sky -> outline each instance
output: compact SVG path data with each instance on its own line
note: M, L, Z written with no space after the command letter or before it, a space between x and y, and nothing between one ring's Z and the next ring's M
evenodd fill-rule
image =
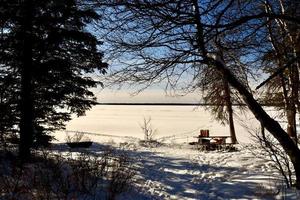
M135 90L133 89L126 89L128 88L118 90L116 89L108 88L102 89L98 88L93 90L96 96L99 103L199 103L201 99L200 94L195 93L191 93L183 96L177 95L172 95L166 94L165 90L162 88L154 87L156 88L150 88L145 90L138 94L134 94Z

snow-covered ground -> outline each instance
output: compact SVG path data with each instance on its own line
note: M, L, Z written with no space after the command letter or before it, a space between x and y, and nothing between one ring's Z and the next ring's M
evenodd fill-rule
M161 200L166 200L170 199L177 200L192 200L255 199L291 199L295 200L300 199L300 192L292 189L287 190L281 177L271 161L257 157L257 155L261 150L254 145L237 145L238 151L231 152L221 151L200 151L194 146L187 144L176 144L168 143L158 147L152 148L140 146L138 141L130 143L126 142L122 143L94 143L88 151L96 153L102 152L108 146L112 146L117 151L125 152L129 159L133 162L137 172L133 186L129 191L121 194L117 199L122 200L150 200L154 199ZM66 150L66 146L62 149Z
M231 152L210 151L208 152L200 151L187 143L191 141L196 141L194 137L198 134L200 129L209 129L211 135L229 135L228 127L224 126L212 119L209 113L202 107L165 107L137 106L133 107L123 106L98 106L84 117L72 120L66 128L72 130L90 132L87 137L94 142L90 150L97 153L107 144L111 145L118 149L123 149L134 162L137 169L137 174L135 182L131 190L119 196L119 200L181 199L185 200L228 199L300 199L299 192L285 189L283 180L274 167L272 162L258 157L259 148L249 144L252 140L248 131L259 128L259 124L249 112L235 116L237 136L240 142L238 146L239 151ZM144 137L139 125L143 121L143 116L152 116L153 127L159 129L155 139L164 139L164 145L153 148L139 146L138 140ZM59 142L64 142L65 135L62 131L55 135Z
M300 195L292 191L286 192L283 190L283 184L281 179L277 172L272 166L272 162L260 159L254 156L250 149L240 146L241 151L233 152L200 152L185 145L179 146L172 146L155 148L150 150L140 149L136 152L134 156L139 158L139 166L140 180L139 184L141 191L140 197L133 195L131 199L187 199L191 200L222 199L281 199L283 195L288 199L299 199Z

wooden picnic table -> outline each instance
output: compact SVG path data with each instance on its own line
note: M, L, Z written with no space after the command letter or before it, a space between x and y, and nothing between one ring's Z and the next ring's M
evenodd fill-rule
M225 142L227 138L230 138L230 136L207 136L205 137L201 136L197 136L194 138L198 138L198 142L201 140L209 140L210 141L214 139L219 139Z
M220 149L227 145L231 145L231 143L226 143L226 139L231 137L229 136L208 136L204 137L200 135L198 136L194 137L198 139L198 140L197 144L199 149L207 150L211 150Z

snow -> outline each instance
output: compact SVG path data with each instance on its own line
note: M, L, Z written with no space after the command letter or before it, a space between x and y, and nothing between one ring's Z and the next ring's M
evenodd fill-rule
M212 200L216 199L220 200L231 199L288 199L295 200L300 198L300 192L291 189L287 190L281 177L274 167L273 163L267 159L258 158L255 154L261 150L253 145L237 145L239 150L234 152L218 151L200 151L191 145L185 144L164 144L158 147L152 148L139 146L138 141L134 143L125 145L121 147L119 143L102 144L94 143L88 151L95 153L98 155L102 152L106 145L110 145L118 151L126 153L133 162L137 172L134 182L130 190L120 195L117 199L122 200L150 200L154 199L161 200L167 199L198 200ZM60 150L68 151L67 146Z
M269 163L254 157L245 147L242 151L234 152L200 152L194 149L191 149L186 146L180 148L174 147L161 147L153 149L147 151L139 150L136 155L140 158L140 167L141 179L145 182L139 185L143 190L149 199L224 199L274 199L274 195L262 198L265 191L257 191L261 186L269 187L273 187L276 181L281 182L280 177L272 167L272 163Z
M221 135L230 136L228 125L224 125L214 119L208 110L206 110L204 106L144 106L103 105L99 105L86 112L86 116L75 118L68 123L66 129L74 131L81 131L100 134L112 135L117 137L111 138L106 137L99 139L99 143L106 139L114 141L119 136L128 136L143 139L143 134L140 127L144 117L151 117L152 121L151 122L153 128L157 130L156 138L173 137L174 142L187 142L194 141L193 137L197 135L200 129L209 129L211 135ZM238 141L243 143L247 143L251 142L251 137L247 129L259 129L259 124L253 115L249 111L241 112L234 106L235 113L234 117L235 123L235 127ZM55 135L59 142L65 142L65 134L63 133L56 133ZM271 110L271 114L274 115L273 108L268 108Z
M281 177L276 170L272 162L267 159L262 159L256 156L260 149L254 145L249 145L251 137L246 127L252 129L259 128L259 124L249 112L235 116L237 136L239 140L238 151L231 152L215 151L199 151L194 146L188 145L188 141L195 141L194 137L199 133L199 129L209 129L212 135L229 135L229 129L213 120L209 113L202 107L161 107L137 106L133 107L125 106L96 106L95 110L89 111L85 117L72 120L66 128L70 130L84 131L94 133L86 135L94 142L89 151L99 153L103 144L110 145L119 150L125 151L134 161L137 171L137 175L131 190L118 196L118 200L131 200L170 199L195 200L251 199L300 199L300 193L291 189L287 190ZM144 116L151 116L153 120L153 127L158 129L159 133L156 135L156 139L163 139L164 144L155 148L143 147L137 142L144 137L138 124L142 122ZM57 142L64 142L64 133L56 133Z

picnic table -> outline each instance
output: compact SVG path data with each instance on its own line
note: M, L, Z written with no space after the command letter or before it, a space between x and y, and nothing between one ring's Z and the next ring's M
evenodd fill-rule
M197 138L198 140L197 144L198 148L198 149L205 150L220 150L232 145L231 143L226 143L226 139L231 137L229 136L225 136L221 135L217 136L209 136L209 130L201 130L199 135L194 138Z
M195 137L198 139L198 143L201 144L206 144L207 142L211 143L224 144L226 143L226 139L231 137L229 136L208 136L204 137L200 136Z

